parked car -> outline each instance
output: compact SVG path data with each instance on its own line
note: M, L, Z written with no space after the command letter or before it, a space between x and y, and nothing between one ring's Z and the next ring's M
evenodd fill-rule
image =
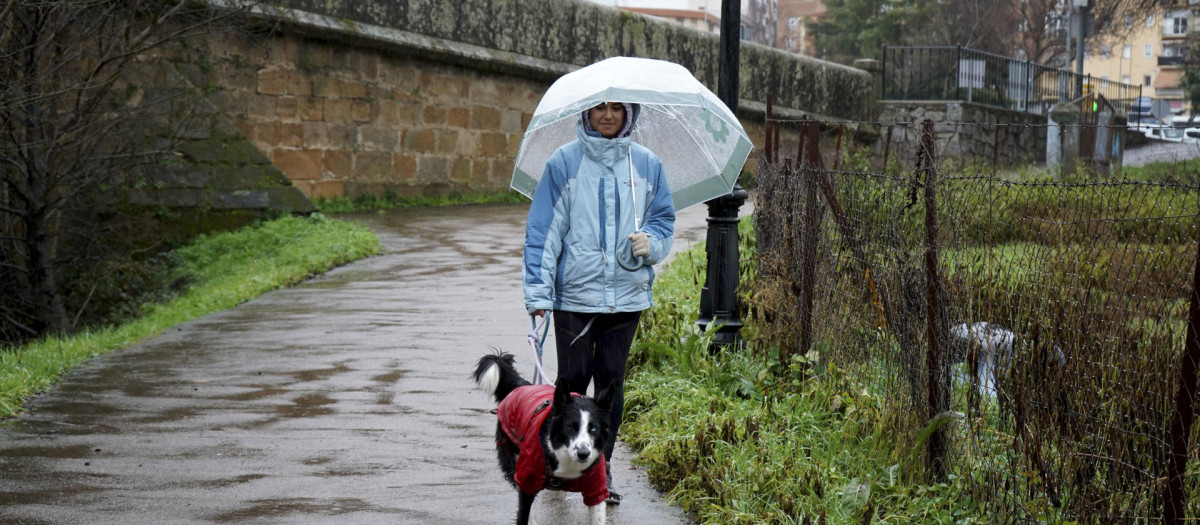
M1182 130L1184 142L1200 143L1200 127L1190 127Z
M1174 127L1166 126L1155 126L1144 129L1144 135L1149 138L1171 142L1184 142L1184 132Z

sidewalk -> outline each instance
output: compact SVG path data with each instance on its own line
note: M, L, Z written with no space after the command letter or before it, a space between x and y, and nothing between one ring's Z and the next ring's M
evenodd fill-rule
M495 467L493 403L468 378L476 360L496 347L517 355L519 369L529 375L533 368L519 282L524 206L475 206L354 216L378 232L386 254L338 268L314 279L179 326L144 343L94 359L69 375L52 391L28 402L26 416L0 422L0 523L55 524L325 523L506 524L514 520L517 497ZM613 473L625 503L610 507L610 524L685 524L689 520L651 488L644 473L631 466L632 453L622 446L615 456ZM586 512L578 495L547 492L537 499L534 514L543 523L584 523ZM704 205L680 213L676 250L684 249L705 236ZM551 350L544 364L552 377L557 367Z

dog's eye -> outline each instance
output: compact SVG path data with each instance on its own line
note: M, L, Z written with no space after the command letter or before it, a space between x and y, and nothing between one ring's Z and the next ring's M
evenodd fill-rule
M598 427L595 425L589 425L588 430L589 434L594 434L598 431Z

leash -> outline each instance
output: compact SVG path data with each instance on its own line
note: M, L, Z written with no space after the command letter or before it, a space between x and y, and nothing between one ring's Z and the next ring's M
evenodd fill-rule
M546 310L540 326L537 320L537 316L531 315L531 330L527 337L529 343L535 354L535 370L532 382L534 384L550 384L546 375L542 367L543 345L548 333L550 322L551 312ZM538 333L540 329L540 336Z

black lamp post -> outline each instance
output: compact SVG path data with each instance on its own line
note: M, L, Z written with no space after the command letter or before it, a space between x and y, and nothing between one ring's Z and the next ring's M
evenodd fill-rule
M704 287L701 294L698 324L702 329L713 323L719 327L713 341L715 346L722 347L736 344L740 341L739 330L743 326L737 311L736 294L739 278L738 230L738 210L748 197L746 192L736 183L731 193L706 202L709 213L706 245L707 269ZM736 116L738 109L738 86L740 38L740 2L733 0L722 0L719 52L718 96Z

